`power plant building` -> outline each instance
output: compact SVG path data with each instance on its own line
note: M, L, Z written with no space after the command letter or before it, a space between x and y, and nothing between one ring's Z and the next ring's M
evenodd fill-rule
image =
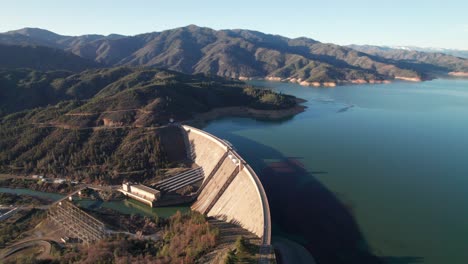
M161 196L161 192L157 190L140 184L122 183L122 191L125 195L129 197L153 206L153 202L157 201Z

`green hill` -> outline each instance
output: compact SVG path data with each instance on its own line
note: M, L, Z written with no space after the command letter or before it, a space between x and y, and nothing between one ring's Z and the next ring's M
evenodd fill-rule
M295 98L265 90L257 90L238 81L230 81L217 77L207 77L200 75L187 75L167 70L122 67L90 70L77 74L59 71L49 72L41 72L28 70L0 70L0 104L3 108L4 114L0 119L0 173L26 174L35 173L64 177L91 182L120 183L124 178L140 181L159 178L166 168L185 166L187 157L181 132L177 126L167 126L171 117L177 121L189 119L196 113L202 113L219 107L234 106L244 106L256 109L287 109L296 105Z

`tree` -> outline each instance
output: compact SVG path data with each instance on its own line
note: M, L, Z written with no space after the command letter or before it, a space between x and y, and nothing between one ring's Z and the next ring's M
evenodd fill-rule
M241 254L248 254L248 243L244 237L243 236L239 236L236 241L235 245L238 253Z
M238 260L234 252L234 250L229 250L224 260L224 264L234 264L238 262Z
M156 214L155 213L153 220L157 227L158 226L159 226L160 219L158 215Z

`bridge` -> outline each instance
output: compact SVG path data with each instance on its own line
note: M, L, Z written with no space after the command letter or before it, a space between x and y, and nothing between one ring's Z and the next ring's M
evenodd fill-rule
M87 184L81 184L77 186L76 190L68 194L62 198L56 201L52 204L49 206L51 207L56 205L65 200L69 199L74 196L79 195L80 192L86 189L91 189L99 191L107 191L116 190L121 187L119 185L103 186Z

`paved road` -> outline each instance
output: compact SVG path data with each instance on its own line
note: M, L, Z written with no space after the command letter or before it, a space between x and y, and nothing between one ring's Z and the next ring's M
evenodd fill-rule
M42 254L38 258L42 256L46 256L50 254L51 246L51 244L47 241L56 241L54 240L56 239L44 237L46 238L35 238L21 241L5 249L0 256L0 259L5 258L14 253L23 249L35 246L40 246L44 247L44 250Z

